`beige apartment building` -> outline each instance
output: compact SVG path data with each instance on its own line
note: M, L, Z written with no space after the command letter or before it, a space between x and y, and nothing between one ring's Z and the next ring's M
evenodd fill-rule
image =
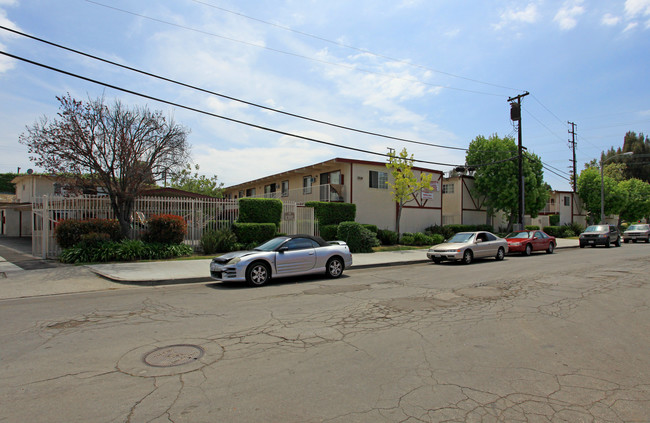
M237 199L246 197L273 198L301 203L312 201L341 202L356 204L356 222L376 225L381 229L396 230L397 204L393 201L388 184L394 181L385 163L342 158L335 158L327 161L257 179L225 188L224 193L226 198ZM426 227L436 224L441 225L443 201L441 189L443 177L442 171L416 167L412 167L416 176L422 173L432 174L432 180L430 189L415 195L412 201L406 204L403 209L400 226L401 232L410 232L423 231Z

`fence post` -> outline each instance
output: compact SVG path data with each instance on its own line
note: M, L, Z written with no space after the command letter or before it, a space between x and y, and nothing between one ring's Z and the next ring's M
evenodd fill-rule
M43 214L42 219L43 217L42 223L43 221L42 228L42 246L41 244L42 249L41 253L42 259L47 259L48 246L49 230L49 221L48 200L48 196L43 194Z

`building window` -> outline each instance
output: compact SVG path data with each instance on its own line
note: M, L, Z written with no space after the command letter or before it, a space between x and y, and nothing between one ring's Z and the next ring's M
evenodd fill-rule
M245 194L243 190L240 190L238 193L239 198L244 198Z
M246 190L246 197L252 197L256 195L256 190L255 188L251 188Z
M265 185L264 189L264 193L267 194L271 194L276 192L276 184L274 183L266 185Z
M570 206L571 204L571 200L569 196L564 196L564 205L566 206Z
M281 182L281 193L282 197L287 197L289 194L289 181L287 180Z
M443 184L442 187L442 193L445 194L450 194L454 193L454 184L452 183L448 183L450 184Z
M303 194L311 194L312 192L312 187L313 179L311 176L307 176L303 178Z
M369 173L369 187L371 188L384 189L388 189L388 183L387 185L388 177L388 173L386 172L372 171L372 169Z

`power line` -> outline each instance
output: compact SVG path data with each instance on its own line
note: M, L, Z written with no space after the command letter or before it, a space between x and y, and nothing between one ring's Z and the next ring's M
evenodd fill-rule
M191 0L197 3L228 13L254 21L294 33L329 43L341 47L354 50L359 52L377 57L393 62L403 64L421 69L472 82L515 91L523 91L519 89L478 80L431 68L426 66L415 64L403 59L394 58L380 53L373 52L369 50L349 45L305 32L293 29L293 28L246 15L242 13L223 8L204 1L196 0ZM96 3L92 1L86 0L91 3Z
M112 65L164 81L205 93L266 110L301 119L346 130L364 134L374 136L405 142L453 150L467 151L466 148L441 145L412 140L354 128L300 115L288 112L244 100L202 88L158 75L106 59L74 49L28 34L0 25L1 29L62 49L68 51Z
M116 90L172 106L217 118L266 131L274 133L330 146L359 152L384 157L391 157L387 154L379 153L354 147L346 146L317 139L296 134L240 120L184 105L145 94L100 81L37 62L2 51L0 51L0 54L40 67L82 80ZM458 167L460 164L437 162L415 159L412 161L416 162L434 165ZM517 159L516 155L515 157L497 162L477 164L470 165L474 168Z
M406 78L391 74L387 74L340 63L337 63L289 52L259 44L254 43L241 40L182 25L119 8L90 0L85 1L103 7L149 20L171 26L215 37L242 44L275 52L324 64L341 67L346 69L390 78L410 82L415 82L436 88L441 88L490 96L503 97L501 94L491 93L448 86L439 85L430 83L414 78Z

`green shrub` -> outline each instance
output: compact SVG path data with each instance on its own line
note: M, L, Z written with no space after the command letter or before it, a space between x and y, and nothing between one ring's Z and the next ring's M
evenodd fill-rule
M574 236L578 235L584 231L585 229L586 228L582 225L576 222L573 222L573 223L566 225L565 226L573 231L575 235L572 236Z
M324 202L313 201L305 203L305 206L314 208L314 214L320 225L328 225L339 224L342 222L350 222L355 220L356 216L356 205L350 203Z
M556 214L555 215L551 215L549 216L549 220L550 226L559 226L560 216Z
M211 230L204 233L200 241L200 244L204 254L211 254L219 252L229 252L234 250L237 239L234 233L229 229L221 229L219 230Z
M449 230L453 231L453 234L461 232L486 231L493 232L493 226L484 224L478 225L466 225L454 224L452 225L445 225Z
M205 223L203 229L204 231L215 230L227 229L231 229L233 223L229 220L210 220Z
M563 231L561 226L547 226L543 228L543 231L549 235L557 237L562 237Z
M93 247L88 247L78 243L76 246L63 250L59 256L59 260L64 263L84 263L118 261L131 261L145 259L156 260L191 255L193 251L190 246L183 244L175 244L145 243L139 240L125 240L118 242L112 241L108 241L98 244Z
M342 222L338 227L337 238L347 243L352 253L360 253L373 252L372 248L380 245L380 243L375 234L360 224L355 222Z
M235 222L233 226L233 230L239 243L244 245L251 244L260 244L272 238L276 235L277 229L276 225L273 223L243 223Z
M328 241L337 240L337 238L338 224L328 225L320 225L319 223L319 231L320 235L324 240Z
M443 235L443 239L447 239L452 237L455 233L452 229L448 226L433 225L425 229L425 234L429 235L430 236L437 234Z
M102 233L90 232L92 233L82 234L80 240L76 245L82 248L94 248L99 246L106 242L110 241L110 237L107 233Z
M62 249L69 248L80 242L82 235L91 233L102 234L106 234L111 241L119 241L121 238L121 234L118 220L94 219L85 220L67 219L58 222L55 227L55 236L58 244Z
M377 231L377 236L380 241L382 245L394 245L398 244L399 238L397 232L389 230L383 229Z
M416 233L406 233L402 234L401 243L402 245L419 246L428 246L438 244L445 240L441 234L435 234L431 236L425 234L420 232Z
M239 205L239 215L237 221L239 223L271 223L275 225L277 230L280 226L282 217L283 205L282 201L278 199L254 198L241 198L238 203Z
M379 233L378 232L378 228L376 225L370 224L363 224L361 225L375 234Z
M142 237L143 241L149 243L178 244L182 243L187 231L187 225L184 219L180 216L168 214L162 214L160 215L154 215L149 218L147 222L147 228Z
M531 231L535 230L539 230L541 228L537 225L527 225L526 224L525 229Z

